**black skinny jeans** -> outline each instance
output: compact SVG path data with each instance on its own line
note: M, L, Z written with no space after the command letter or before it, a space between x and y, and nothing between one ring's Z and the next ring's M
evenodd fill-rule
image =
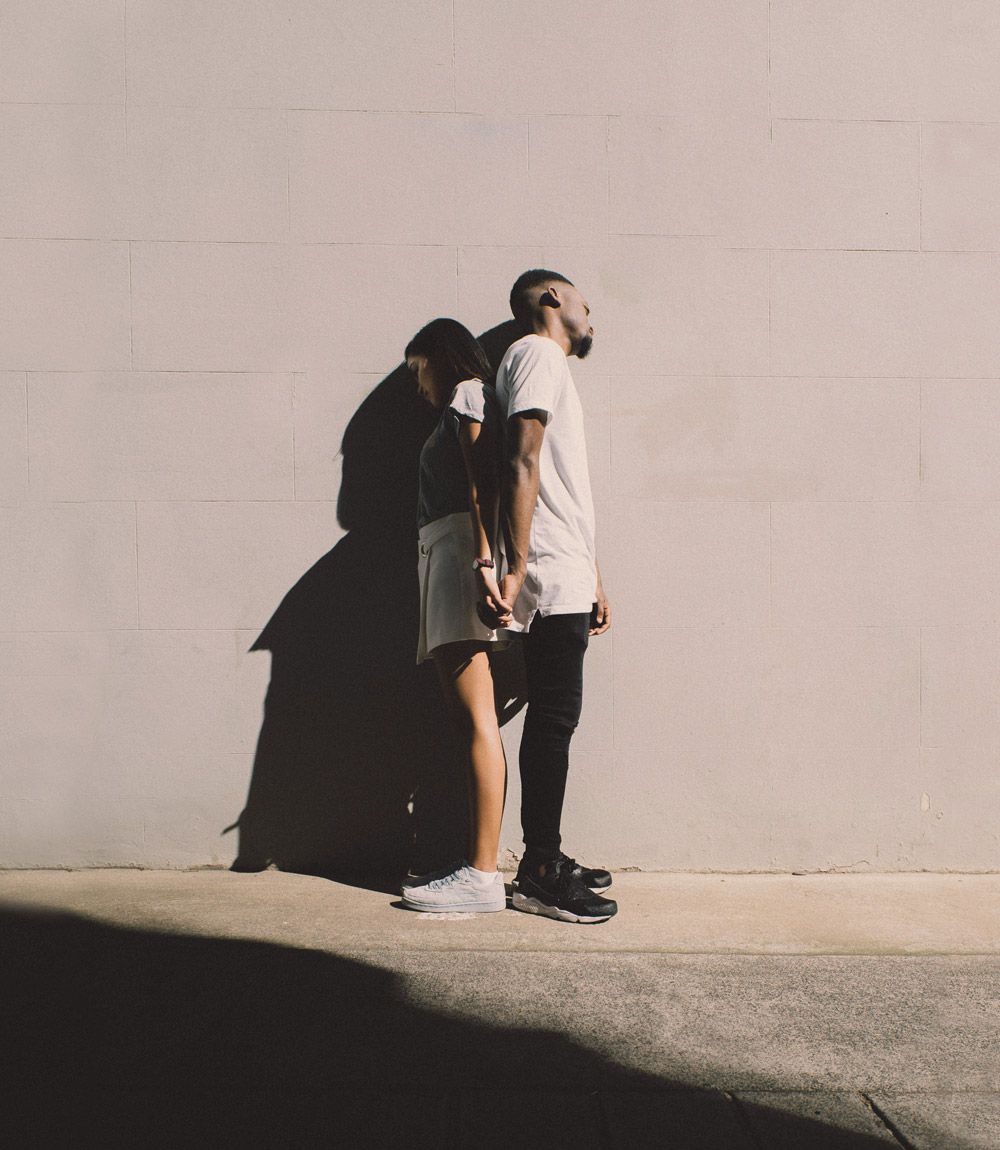
M535 616L524 639L523 651L527 676L527 708L519 754L519 764L522 788L521 817L526 852L536 856L558 854L561 846L560 826L569 762L569 744L582 710L584 656L589 643L590 613Z

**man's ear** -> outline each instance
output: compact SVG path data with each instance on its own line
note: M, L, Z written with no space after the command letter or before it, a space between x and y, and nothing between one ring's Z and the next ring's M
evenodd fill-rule
M561 306L561 294L555 286L549 285L539 298L539 306L557 308Z

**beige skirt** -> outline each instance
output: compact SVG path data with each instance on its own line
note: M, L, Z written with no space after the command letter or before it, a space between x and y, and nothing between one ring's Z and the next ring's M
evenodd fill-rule
M481 622L476 611L478 598L475 572L472 568L474 544L471 520L468 511L434 520L419 530L418 569L420 593L420 629L417 657L418 663L428 659L435 648L446 643L471 640L494 644L498 649L509 646L510 640L505 632L490 629Z

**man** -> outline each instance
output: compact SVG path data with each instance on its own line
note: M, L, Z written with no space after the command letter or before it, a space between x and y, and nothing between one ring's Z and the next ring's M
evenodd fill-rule
M501 604L485 602L482 609L502 624L523 632L528 702L519 756L525 853L514 881L513 906L568 922L603 922L617 912L617 903L593 892L612 885L608 871L583 867L562 853L560 826L569 760L569 744L581 714L584 656L590 635L600 635L610 627L611 613L595 563L594 513L587 463L582 408L566 357L586 357L594 336L586 301L576 287L560 274L538 268L520 275L510 294L511 309L525 335L508 349L497 372L496 390L508 417L508 452L503 519L507 572L500 587Z

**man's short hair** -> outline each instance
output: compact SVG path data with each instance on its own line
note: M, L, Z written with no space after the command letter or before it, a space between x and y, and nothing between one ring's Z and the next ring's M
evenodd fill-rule
M522 326L530 326L533 310L531 295L533 289L551 282L560 282L572 285L571 281L561 274L545 269L533 269L523 273L513 285L510 295L510 307L515 320Z

